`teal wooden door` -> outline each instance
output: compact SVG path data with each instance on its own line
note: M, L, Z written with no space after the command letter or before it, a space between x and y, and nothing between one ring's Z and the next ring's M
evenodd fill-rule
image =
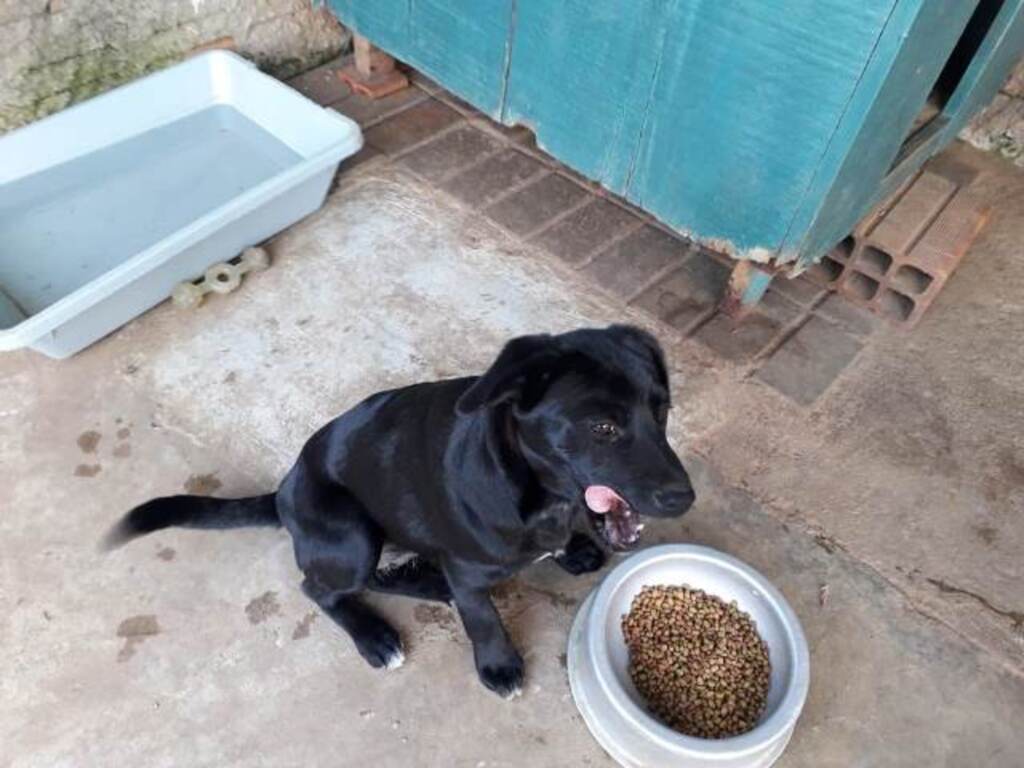
M343 22L499 121L532 127L540 146L571 167L646 210L689 237L733 256L779 266L809 264L850 231L880 196L951 139L971 114L990 100L1024 47L1022 0L498 0L328 0ZM904 140L966 30L976 27L981 42L926 136L909 150Z
M626 196L669 223L734 256L758 260L791 258L780 249L831 139L892 5L892 0L815 0L796 2L677 2L661 55L661 66L649 100L647 129L640 138L637 170ZM837 27L843 29L837 45Z
M512 31L516 26L513 12L515 0L329 0L328 4L345 24L369 39L376 45L415 67L491 116L499 119L506 92Z

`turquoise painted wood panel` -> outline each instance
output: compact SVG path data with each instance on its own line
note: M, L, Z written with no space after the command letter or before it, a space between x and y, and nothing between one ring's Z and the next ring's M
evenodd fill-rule
M778 3L748 2L681 2L664 49L636 171L626 197L673 225L734 254L765 258L778 251L838 122L895 0L788 0L783 11Z
M328 0L328 5L342 21L379 46L414 67L495 118L500 117L505 88L511 41L509 36L516 0Z
M818 258L853 227L879 197L952 138L966 119L990 99L1024 47L1024 0L1007 0L989 36L928 138L890 171L906 133L978 0L633 0L327 0L346 24L507 125L522 122L535 130L539 144L563 162L651 212L678 230L739 257L803 263Z
M962 80L960 86L952 96L946 110L952 117L946 129L946 139L951 141L973 116L992 100L1005 81L1007 74L1014 66L1024 50L1024 0L1007 0L993 25L992 31L980 48L977 55Z
M396 52L401 51L404 57L406 51L411 50L409 0L374 0L370 3L359 0L328 0L328 5L343 22L369 39L384 50Z
M820 256L846 235L876 200L884 180L929 92L974 9L974 5L963 0L930 0L916 7L902 2L886 26L847 113L839 126L831 154L824 159L814 186L807 198L807 205L795 222L786 250L807 262ZM813 210L811 221L804 219Z
M509 82L503 121L526 124L536 133L539 145L571 167L620 194L625 192L635 159L637 147L664 41L670 33L676 0L647 0L631 3L629 13L623 12L621 3L598 0L520 0L517 7Z

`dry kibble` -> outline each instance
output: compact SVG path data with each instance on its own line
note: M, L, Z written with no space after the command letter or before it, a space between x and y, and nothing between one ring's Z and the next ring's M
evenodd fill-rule
M752 729L764 710L770 675L770 663L768 650L749 615L739 610L735 602L727 603L702 591L683 586L646 586L634 599L629 612L622 619L622 629L629 652L631 678L653 714L670 727L684 734L701 738L716 739L739 735Z

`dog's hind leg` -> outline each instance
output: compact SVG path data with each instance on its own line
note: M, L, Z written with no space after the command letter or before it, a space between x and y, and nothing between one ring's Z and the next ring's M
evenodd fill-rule
M374 611L363 603L358 596L344 589L338 589L332 584L321 581L324 572L319 569L307 574L302 585L303 591L320 606L322 610L351 636L360 654L372 667L391 669L399 668L404 661L404 654L398 633Z
M374 591L411 597L426 600L451 603L452 593L446 578L439 568L419 556L415 556L401 563L379 568L371 576L367 584L367 588Z
M398 633L382 618L360 600L359 593L366 588L379 560L382 544L381 536L361 505L345 488L307 480L300 469L291 474L282 486L278 499L283 511L282 517L293 538L297 563L305 575L301 588L326 614L350 635L358 651L372 667L389 669L399 667L405 659Z

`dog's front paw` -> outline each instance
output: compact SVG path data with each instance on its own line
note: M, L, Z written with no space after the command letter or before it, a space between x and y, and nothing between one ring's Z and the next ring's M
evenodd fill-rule
M570 539L563 554L556 556L555 560L562 568L571 574L578 575L592 572L601 568L607 559L604 552L595 542L585 535L576 533Z
M513 657L499 664L478 666L478 673L481 681L489 689L506 699L512 699L521 695L524 678L524 664L521 657L516 653Z
M396 669L402 666L405 660L402 644L398 633L383 621L379 625L365 632L355 639L358 651L373 668L391 670Z

